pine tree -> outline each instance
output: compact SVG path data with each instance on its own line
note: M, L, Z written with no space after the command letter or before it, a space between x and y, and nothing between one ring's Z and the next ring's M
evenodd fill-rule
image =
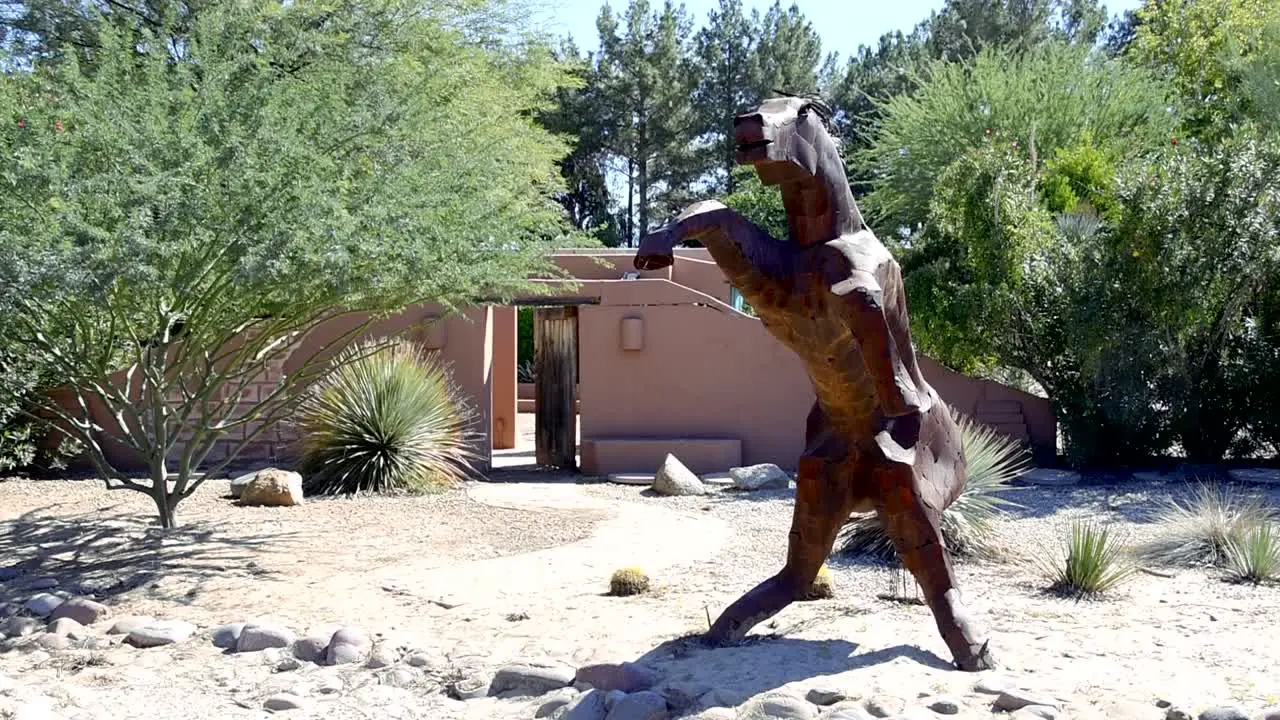
M744 14L741 0L720 0L719 8L710 10L707 23L694 37L694 56L698 81L694 94L694 107L697 118L696 130L698 137L705 141L702 160L703 166L712 177L713 188L718 192L733 193L736 189L734 156L735 152L731 128L734 117L760 100L754 81L758 65L755 55L761 20L758 12L752 11L750 16Z

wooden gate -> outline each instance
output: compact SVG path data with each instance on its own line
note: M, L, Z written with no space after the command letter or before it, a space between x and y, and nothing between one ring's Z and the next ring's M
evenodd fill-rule
M570 470L577 470L577 423L576 400L577 372L577 308L573 306L541 307L536 309L534 326L536 383L535 388L535 434L536 462L541 465Z

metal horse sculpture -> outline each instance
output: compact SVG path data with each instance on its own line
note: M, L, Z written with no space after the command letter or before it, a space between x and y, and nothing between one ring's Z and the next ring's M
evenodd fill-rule
M789 239L779 240L717 201L692 204L670 225L643 238L633 264L640 270L660 269L673 263L673 247L686 240L699 240L760 317L766 329L804 361L817 397L806 421L805 450L799 459L795 505L785 567L726 608L706 638L717 644L730 643L804 595L830 553L839 530L853 512L876 511L902 561L918 582L957 667L974 672L995 666L987 643L964 608L940 529L941 514L960 494L968 476L958 426L933 388L922 378L912 344L900 270L892 256L865 224L852 195L836 143L828 129L829 111L819 100L781 96L734 120L737 162L752 165L763 183L780 188L788 217Z

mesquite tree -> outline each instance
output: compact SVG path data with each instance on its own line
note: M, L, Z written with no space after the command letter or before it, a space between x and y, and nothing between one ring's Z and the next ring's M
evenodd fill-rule
M50 361L66 384L30 411L81 440L109 487L144 491L155 500L163 526L173 526L176 506L296 403L301 386L332 370L331 353L382 316L421 300L452 307L525 289L531 275L555 274L546 251L564 237L556 164L566 147L533 121L566 76L542 44L520 41L494 2L441 5L409 0L314 5L218 1L199 5L152 3L130 12L90 13L92 48L0 59L0 177L0 245L8 254L0 270L0 330ZM286 357L292 358L281 382L260 397L245 397L245 390ZM146 462L147 477L131 476L112 465L114 441ZM330 340L316 349L309 335Z

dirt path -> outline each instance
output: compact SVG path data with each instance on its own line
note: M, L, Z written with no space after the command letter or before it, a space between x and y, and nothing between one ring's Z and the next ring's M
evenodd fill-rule
M449 700L440 683L461 673L489 673L509 662L549 659L570 665L641 660L658 670L668 698L734 705L782 688L801 696L816 688L890 708L920 705L920 696L950 695L963 718L990 717L991 697L974 691L975 675L952 671L927 608L877 598L893 586L894 570L833 559L837 600L792 605L741 647L711 650L679 639L706 629L708 618L779 567L785 553L792 490L659 499L636 488L531 479L527 482L482 483L436 497L314 501L297 508L241 508L212 486L185 508L186 529L158 541L147 527L145 499L110 494L85 483L0 483L0 564L23 571L19 579L0 584L0 603L31 596L30 582L45 576L74 591L95 590L117 617L137 613L191 621L205 632L216 625L264 616L302 635L330 624L354 625L432 659L425 667L302 666L282 671L280 652L222 654L202 635L168 648L137 650L112 642L94 649L47 652L29 647L0 653L0 719L6 694L21 703L44 702L66 720L264 718L263 700L277 692L292 691L309 703L288 717L530 719L542 700ZM1280 701L1280 647L1273 627L1280 605L1277 588L1230 585L1209 573L1182 570L1167 578L1139 575L1109 600L1079 603L1044 594L1036 576L1021 565L962 563L957 568L971 608L991 629L1004 676L1057 701L1074 718L1161 719L1160 699L1193 714L1220 703L1242 704L1253 712ZM1151 532L1134 509L1151 499L1141 493L1121 504L1113 492L1053 491L1030 497L1030 510L1000 523L1000 533L1016 545L1060 536L1064 518L1076 514L1098 515L1134 531ZM609 574L623 565L639 565L653 577L654 591L631 599L605 596Z

